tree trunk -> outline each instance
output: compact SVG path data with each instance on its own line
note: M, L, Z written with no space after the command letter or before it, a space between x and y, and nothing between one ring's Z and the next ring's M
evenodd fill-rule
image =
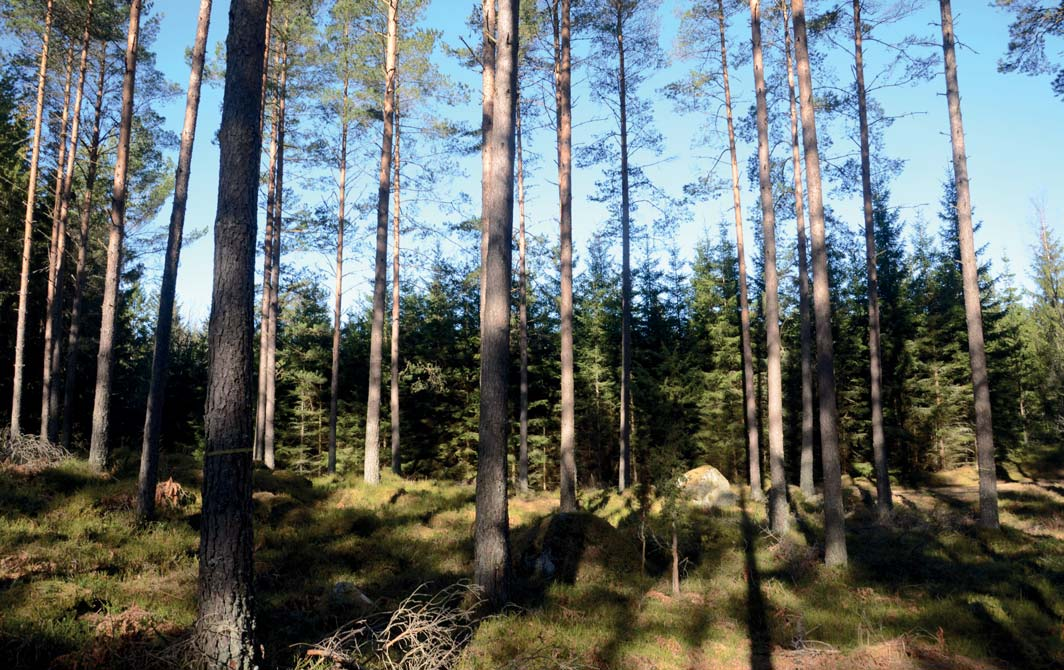
M65 229L61 224L60 213L64 181L68 126L70 118L70 102L73 79L73 47L67 49L65 83L58 142L55 191L48 259L48 273L44 325L42 387L39 437L41 441L53 442L55 438L55 423L52 401L54 343L60 333L52 330L56 325L51 316L58 310L61 316L61 298L56 294L65 250Z
M281 258L281 237L284 223L283 214L283 202L288 61L287 20L281 42L277 117L277 161L275 177L275 190L271 252L272 256L270 279L271 284L268 318L265 399L265 412L263 450L263 463L271 470L275 468L276 357L280 286L279 281Z
M132 123L133 103L139 22L142 0L131 0L130 17L125 58L125 71L123 81L121 118L112 197L106 271L97 363L97 372L89 462L94 469L101 470L107 466L109 432L111 381L114 363L114 345L125 221L127 170Z
M825 560L828 565L843 565L847 563L847 554L837 427L838 417L835 386L829 277L823 200L804 4L804 0L792 0L792 8L797 71L801 98L801 115L809 211L813 267L813 301L816 337L818 390L824 495Z
M679 562L678 533L676 524L674 521L672 525L671 552L672 563L671 578L672 592L674 596L679 595L680 591L680 575ZM645 556L643 562L645 571ZM645 553L645 545L644 547L644 555Z
M338 197L338 219L336 261L335 269L334 322L332 339L330 386L330 405L327 472L336 473L338 404L343 278L343 260L346 201L347 147L349 126L348 119L349 89L350 79L346 70L343 81ZM345 22L344 31L345 49L349 31L349 26Z
M868 336L869 346L871 424L877 492L877 513L882 518L889 514L892 505L883 420L882 397L882 369L880 316L878 300L877 258L874 228L870 157L870 146L866 88L863 69L863 29L860 12L861 0L853 0L856 87L857 91L860 131L861 169L865 232L869 330Z
M481 55L482 75L482 122L481 126L482 144L482 174L489 174L491 170L490 134L492 125L496 48L495 40L496 26L496 0L482 0L482 51ZM489 184L488 180L482 180L481 261L480 284L480 304L481 328L483 328L485 281L485 269L487 260L489 220L485 218L488 203L490 199Z
M107 58L107 43L101 43L92 136L88 148L88 164L85 180L85 191L80 214L79 242L75 273L75 290L71 312L68 338L66 375L62 413L61 441L64 448L69 450L71 442L74 394L79 356L81 315L87 270L87 262L93 194L97 177Z
M487 605L497 610L508 601L510 556L507 498L508 391L512 229L513 225L513 208L519 0L498 0L495 71L489 151L491 170L482 177L488 182L486 190L490 195L485 208L485 219L490 220L481 339L481 388L476 493L474 583L481 588Z
M976 422L976 451L979 475L980 526L987 528L999 528L996 477L991 408L978 279L978 266L976 257L971 210L971 201L957 71L953 24L950 0L940 0L942 35L953 157L954 176L956 181L958 229L971 373L974 396L974 411Z
M256 219L261 145L259 91L261 83L266 11L265 0L233 0L226 46L226 74L219 142L220 162L217 211L215 227L214 281L208 337L209 355L208 389L205 411L205 447L201 535L199 555L198 614L194 636L201 666L234 670L250 670L256 666L253 601L252 422L249 410L252 400L252 352Z
M731 166L732 191L738 265L739 298L741 337L741 352L743 372L744 412L747 438L749 477L752 499L761 501L763 497L760 463L757 399L754 387L754 374L750 327L750 319L741 199L741 189L732 108L727 60L726 26L723 0L718 0L718 19L721 43L721 61Z
M211 0L201 0L196 33L191 59L191 68L178 161L175 177L175 188L160 295L151 378L147 401L138 486L137 514L141 521L150 520L154 516L162 415L167 380L177 275L180 257L192 153L195 136L201 85L210 19Z
M519 96L519 106L516 118L516 147L519 230L518 248L519 252L519 339L520 361L519 424L519 445L517 483L519 492L523 494L528 492L528 331L527 304L528 282L526 262L527 248L525 230L525 197L522 128L522 109Z
M571 20L570 0L560 0L560 21L555 20L555 69L558 173L560 205L560 339L561 408L560 479L560 508L563 513L577 510L576 490L575 435L575 410L573 332L572 181Z
M13 379L12 406L10 421L10 438L21 436L21 407L22 397L27 309L34 214L44 107L44 99L50 36L53 19L53 0L48 0L46 7L45 20L38 74L33 136L29 166L21 264Z
M767 367L769 462L772 486L769 491L769 519L772 530L778 534L785 533L789 524L786 476L784 464L781 350L775 235L775 213L770 170L770 156L768 130L768 116L762 48L760 0L750 0L754 76L756 96L756 121L758 136L758 164L764 252L764 308L766 335Z
M388 0L388 23L385 64L385 90L383 102L383 128L380 165L377 210L374 287L370 344L369 375L364 452L364 481L376 485L380 480L379 446L380 442L379 433L381 394L383 327L387 264L388 216L392 156L393 148L394 92L398 40L398 0Z
M391 318L390 369L390 410L391 432L391 467L395 475L401 475L400 428L399 386L399 347L400 287L399 281L400 263L400 207L401 203L400 192L400 127L400 114L398 92L395 91L395 123L394 132L395 156L393 168L394 176L393 251L392 301Z
M617 5L616 36L618 53L620 145L622 249L622 318L621 349L622 369L620 390L618 491L623 492L631 483L631 391L631 310L632 286L630 260L630 207L628 161L627 102L627 88L623 34L623 6Z
M801 422L802 437L800 461L800 489L805 496L815 495L814 478L814 425L812 343L812 322L810 312L810 292L806 233L804 217L804 198L801 175L801 158L799 144L799 134L800 122L797 109L791 35L786 6L783 2L783 20L785 43L785 56L788 80L792 157L797 233L799 289L801 380L802 415Z

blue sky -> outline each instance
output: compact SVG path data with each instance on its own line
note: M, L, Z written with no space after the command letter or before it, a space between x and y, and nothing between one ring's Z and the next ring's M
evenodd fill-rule
M997 272L1004 270L1003 257L1019 281L1026 282L1034 231L1032 198L1045 198L1051 227L1060 234L1064 200L1053 185L1064 183L1064 169L1060 160L1064 128L1059 121L1064 102L1052 96L1047 78L998 74L996 66L1007 42L1008 15L989 7L988 0L964 0L954 3L957 38L967 46L957 54L974 206L983 226L977 242L985 245ZM893 204L900 207L907 222L922 218L935 228L942 181L951 155L942 75L916 87L886 90L878 99L889 115L903 115L887 130L885 146L892 157L905 160L904 170L891 182ZM655 119L665 138L665 161L649 173L668 192L678 196L683 185L708 169L704 155L714 155L724 147L691 148L702 118L677 115L657 90L677 77L686 65L675 63L644 85L641 94L657 99ZM218 153L212 139L220 118L221 90L218 86L204 89L192 169L187 224L191 229L209 228L213 223L217 193ZM157 48L159 68L172 80L187 86L188 69L183 56L194 35L198 3L191 0L155 0L154 11L164 16ZM529 178L529 229L556 238L556 204L551 131L542 131L526 141L541 157ZM182 315L199 321L209 314L212 264L212 233L185 248L178 287ZM603 208L587 199L601 173L598 168L577 169L574 175L574 233L578 255L606 216ZM345 309L362 301L369 290L369 220L358 221L348 252L351 277L346 280ZM730 197L723 196L694 206L691 220L676 231L676 244L687 253L707 230L716 233L718 221L731 221ZM434 0L424 16L424 24L443 31L445 41L455 45L466 32L464 21L472 6L471 0ZM590 119L601 114L590 100L582 72L576 71L575 142L579 145L597 125ZM455 118L478 119L480 77L439 55L442 71L471 86L469 104L449 111ZM893 33L917 33L937 39L938 3L928 0L923 10L889 31ZM732 87L737 115L749 107L753 97L749 63L732 68ZM660 13L662 50L670 54L677 24L676 9L690 0L665 0ZM452 188L479 198L479 158L473 156L461 163L465 174L453 180ZM857 199L831 195L827 201L848 225L861 226ZM224 41L229 2L216 0L212 13L211 42ZM183 94L161 109L173 130L179 132L184 100ZM750 38L746 15L734 19L728 36L734 46ZM866 45L867 69L872 72L884 60L877 44ZM831 60L839 82L850 80L848 65L839 56ZM292 260L322 266L332 250ZM746 187L743 197L745 219L756 204L755 193ZM740 161L744 161L757 147L740 143ZM165 226L170 212L167 202L154 225ZM789 237L794 222L780 220L781 231ZM434 224L430 211L421 213L425 224ZM726 165L721 165L720 178L727 178ZM145 259L151 269L159 259Z

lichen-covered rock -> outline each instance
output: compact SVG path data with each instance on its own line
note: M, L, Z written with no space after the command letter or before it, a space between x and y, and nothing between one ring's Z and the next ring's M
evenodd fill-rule
M736 504L736 498L727 479L714 467L706 465L689 471L680 477L679 484L689 501L696 506L706 508L724 507Z

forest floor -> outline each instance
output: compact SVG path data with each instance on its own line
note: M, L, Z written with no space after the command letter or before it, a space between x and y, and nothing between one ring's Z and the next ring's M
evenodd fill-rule
M959 471L935 478L918 488L898 487L892 519L877 523L869 506L870 482L847 482L848 568L824 568L817 502L793 492L794 529L782 538L767 532L763 505L744 502L732 509L692 512L680 523L681 594L670 592L668 539L659 520L643 524L638 497L593 491L581 494L582 514L556 515L556 492L512 497L510 508L514 562L514 608L480 623L464 645L458 668L558 670L589 669L789 670L802 668L916 670L1064 667L1064 483L1058 474L1036 478L1014 471L1000 486L1002 529L988 532L975 527L973 472ZM197 463L184 457L165 462L162 518L142 529L134 524L132 505L137 476L94 476L81 461L44 468L0 466L0 656L7 668L166 668L195 618L199 491ZM461 582L471 573L474 490L470 485L388 478L379 487L367 487L352 476L306 478L295 473L255 470L257 632L270 668L329 667L326 661L305 656L310 646L369 610L389 611L421 585L427 594Z

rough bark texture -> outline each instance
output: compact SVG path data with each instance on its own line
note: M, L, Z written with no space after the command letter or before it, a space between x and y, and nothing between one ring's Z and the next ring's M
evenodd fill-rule
M978 279L978 266L975 252L971 200L955 51L955 39L950 0L940 0L941 21L947 95L952 143L954 176L956 180L958 232L962 269L963 287L976 425L976 452L979 476L980 525L986 528L997 528L999 524L991 407Z
M843 565L847 563L847 556L837 424L838 416L835 385L829 278L823 200L808 45L804 0L793 0L792 6L796 61L801 101L801 114L813 264L813 297L817 358L817 372L824 497L825 560L828 565Z
M869 333L870 400L872 439L877 491L877 511L880 517L887 515L892 506L884 428L882 401L882 371L880 314L878 300L877 256L874 231L870 154L870 145L867 100L863 66L863 30L860 11L861 0L853 0L853 6L856 83L860 131L861 170L865 232Z
M394 474L401 476L400 426L399 385L399 342L400 290L399 278L400 264L400 216L401 212L400 181L400 115L398 95L396 90L395 101L395 126L394 130L395 156L393 168L394 182L393 243L393 263L390 354L390 410L391 434L391 467Z
M22 398L26 324L33 225L43 117L44 99L50 38L53 19L53 0L47 0L41 54L39 63L33 134L29 167L23 239L14 359L12 404L10 423L10 435L15 438L21 434L21 404Z
M560 16L555 22L555 84L557 139L557 154L560 208L560 337L561 422L560 427L560 508L562 512L576 511L575 415L573 317L572 183L572 105L571 82L571 17L570 0L560 0Z
M265 396L265 412L263 448L263 462L270 470L275 468L276 361L277 335L279 308L279 280L281 257L281 237L283 229L284 158L285 152L288 51L287 35L282 35L279 65L279 83L277 113L277 157L271 250L272 256L270 279L271 284L268 316ZM287 21L284 26L287 31Z
M372 485L380 482L379 448L381 443L379 437L381 396L383 331L387 265L388 217L393 144L394 94L396 63L398 43L398 0L388 0L388 23L385 62L385 89L383 103L383 124L377 209L374 285L370 345L369 376L364 453L364 480Z
M121 119L113 185L102 314L97 361L97 372L89 462L94 468L101 470L108 464L111 380L114 364L114 344L125 221L127 170L132 121L137 45L139 34L139 23L142 0L132 0L125 58L125 71L123 81Z
M800 457L800 488L805 496L815 495L814 478L814 416L812 346L812 329L809 276L804 207L804 190L802 184L801 157L799 143L800 122L797 109L791 35L788 14L784 3L783 17L785 53L788 81L792 157L798 254L801 378L802 415L801 420L802 439Z
M507 452L509 421L507 406L508 391L512 228L513 210L519 0L499 0L497 18L495 72L490 140L491 170L482 177L489 182L486 190L491 195L485 206L486 219L490 220L481 339L481 386L474 550L474 580L490 607L497 609L507 603L509 590L509 528L507 502Z
M492 124L496 47L495 41L496 23L496 0L482 0L482 45L481 49L482 81L482 118L481 131L482 149L481 153L482 165L482 174L488 174L491 168L490 135ZM487 204L490 198L490 183L486 180L482 180L481 260L480 285L480 305L481 327L484 310L485 272L487 253L489 221L486 217Z
M63 398L61 440L63 447L69 450L71 442L73 403L79 357L81 316L86 279L92 202L97 175L100 149L104 91L107 59L107 47L101 43L94 110L93 132L88 147L88 163L85 179L85 188L80 215L79 228L79 242L75 272L75 287L71 311L67 350L67 364Z
M760 0L750 0L754 79L756 96L756 121L758 137L758 165L762 219L764 262L764 311L766 335L767 368L769 461L772 486L769 491L769 519L772 530L778 534L785 533L789 524L789 513L784 462L781 355L779 315L778 274L776 265L775 214L769 160L768 116L762 47Z
M520 103L516 118L517 195L518 199L519 233L518 243L519 257L519 341L520 363L519 414L519 446L517 476L517 485L520 493L528 493L528 331L527 302L528 282L526 260L527 248L525 230L525 197L522 128L522 110Z
M330 386L330 403L327 472L336 473L337 431L342 305L344 233L346 214L346 183L348 150L347 146L349 126L348 120L349 88L350 81L345 68L343 83L341 114L341 134L338 191L338 210L335 272L334 319L332 339ZM345 22L344 33L345 44L348 37L349 26Z
M205 424L205 449L198 594L199 608L194 637L200 668L250 670L256 665L254 637L252 500L252 422L249 410L252 400L252 347L257 202L261 145L259 92L261 83L266 11L265 0L233 0L230 7L226 54L226 73L221 125L219 132L220 160L217 214L215 225L214 280L208 337L209 366Z
M757 409L757 398L754 388L754 375L750 325L750 319L741 198L741 187L732 109L727 59L726 27L723 0L718 0L718 19L721 42L721 63L731 167L732 191L738 265L739 299L741 335L741 353L743 373L744 412L748 452L748 472L752 499L763 500L762 482L760 470L760 454Z
M210 20L211 0L201 0L191 61L191 68L181 140L175 178L175 188L160 293L151 377L147 401L138 485L137 509L138 517L144 522L154 516L162 415L167 379L177 276L180 258L192 154L195 136L201 85Z
M622 310L621 361L622 367L620 391L618 490L622 492L632 483L632 476L630 441L631 433L631 311L632 289L630 241L630 203L628 167L627 90L624 41L623 4L618 3L616 7L616 17L615 36L617 41L618 55L619 98L621 202L622 246Z

